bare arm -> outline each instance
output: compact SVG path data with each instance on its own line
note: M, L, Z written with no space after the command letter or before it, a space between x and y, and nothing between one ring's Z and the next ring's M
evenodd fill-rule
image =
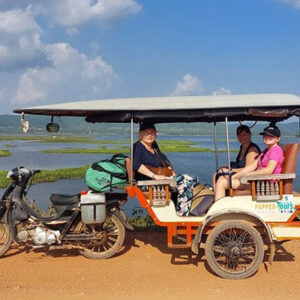
M249 151L246 157L246 166L251 164L253 162L258 158L259 153L256 147L251 147L249 150Z
M256 159L256 160L252 162L252 163L248 165L244 168L239 171L234 175L233 176L232 178L236 179L239 178L244 175L249 174L249 173L254 171L255 170L256 170L258 162L258 159Z
M276 167L277 163L278 162L274 160L270 160L268 163L268 165L266 167L259 170L254 171L247 174L248 175L268 175L273 174L274 171Z

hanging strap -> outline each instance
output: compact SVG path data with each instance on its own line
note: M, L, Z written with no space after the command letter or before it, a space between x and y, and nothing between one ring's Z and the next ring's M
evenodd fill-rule
M162 166L165 167L171 167L173 169L169 163L166 163L166 162L161 156L159 152L156 148L153 149L154 151L160 159L162 163Z

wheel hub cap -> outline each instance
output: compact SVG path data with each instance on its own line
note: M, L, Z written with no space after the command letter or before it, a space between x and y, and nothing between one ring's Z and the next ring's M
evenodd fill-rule
M231 249L231 254L235 256L239 256L240 255L240 251L239 247L235 246L234 245Z

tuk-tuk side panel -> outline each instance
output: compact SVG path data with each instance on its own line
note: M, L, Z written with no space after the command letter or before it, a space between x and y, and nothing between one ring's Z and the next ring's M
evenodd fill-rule
M220 211L245 211L257 216L266 222L278 222L283 223L290 222L298 209L298 207L300 204L300 197L292 195L283 195L282 200L264 201L257 201L253 200L251 195L247 196L243 196L225 197L219 200L212 205L207 214L207 218L208 217L217 213Z
M170 224L179 224L184 225L187 223L193 224L192 223L200 225L205 217L195 217L191 216L187 217L182 217L177 215L173 201L169 201L168 205L162 206L151 206L149 200L145 196L141 189L137 187L132 186L132 187L127 188L128 196L132 197L136 196L142 207L147 209L148 212L153 219L157 225L163 226L167 226Z
M222 218L222 215L226 214L229 219L235 215L238 219L243 213L250 214L263 222L265 226L267 226L269 230L271 240L296 239L300 239L300 221L296 218L299 213L300 215L300 197L297 195L283 195L282 201L254 201L251 196L229 197L224 198L216 202L207 213L207 217L204 224L207 224L209 219L213 219L218 215L218 219ZM208 230L206 225L203 225L204 230Z

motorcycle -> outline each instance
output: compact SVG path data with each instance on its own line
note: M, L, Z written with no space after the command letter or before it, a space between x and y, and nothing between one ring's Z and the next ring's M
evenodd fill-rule
M127 200L127 193L94 193L91 191L84 191L79 194L71 195L52 194L50 200L55 212L54 216L43 216L26 202L28 192L34 175L40 172L40 170L30 170L23 167L17 167L8 172L7 177L13 180L2 196L0 202L0 257L4 255L10 247L13 241L18 245L26 244L35 248L44 247L50 250L57 249L62 249L77 248L82 255L88 258L99 259L109 258L115 254L121 247L124 241L125 235L125 228L133 230L132 226L127 222L125 214L120 210L120 206L124 204Z

